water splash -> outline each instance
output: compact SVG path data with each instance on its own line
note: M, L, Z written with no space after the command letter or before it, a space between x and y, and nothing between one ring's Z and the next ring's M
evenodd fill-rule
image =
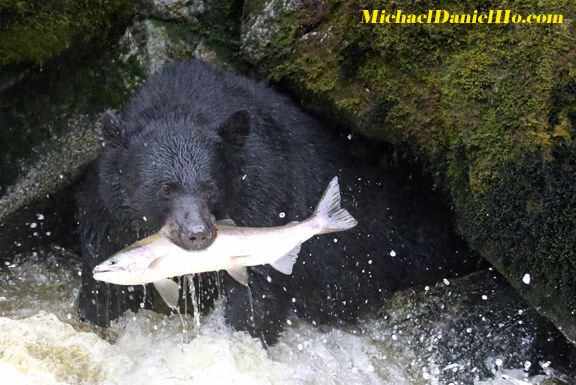
M418 333L402 328L403 338L394 340L392 336L401 329L382 330L388 326L380 319L366 319L356 326L336 327L317 327L307 322L293 320L276 345L265 350L259 341L245 333L231 330L224 324L223 303L217 303L214 310L198 325L196 315L181 314L182 320L198 326L186 332L188 343L182 343L182 327L178 315L167 316L142 309L138 314L127 313L106 330L93 329L77 321L75 302L79 280L74 268L66 269L56 264L26 262L0 272L0 379L9 384L111 384L238 384L369 384L424 385L441 384L440 376L434 368L439 362L420 363L423 357L413 345L400 343L407 340L416 341ZM528 377L522 368L510 369L500 368L494 379L479 379L477 385L509 384L502 378L503 374L531 383L539 382L543 377ZM411 304L405 302L395 310L401 318ZM433 349L434 340L424 340ZM188 291L194 286L188 279Z

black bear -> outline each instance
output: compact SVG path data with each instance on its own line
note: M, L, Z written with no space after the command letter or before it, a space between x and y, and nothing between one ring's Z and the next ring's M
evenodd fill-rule
M267 266L248 269L253 302L251 306L248 290L222 272L203 275L200 281L207 297L224 296L226 321L237 329L244 330L270 344L275 341L289 316L295 316L319 323L353 320L362 312L375 306L390 292L412 285L430 283L469 269L471 263L458 250L462 245L453 234L446 210L424 192L418 191L375 165L352 156L344 145L347 141L298 108L288 99L264 84L222 72L201 61L169 65L151 77L118 115L108 112L102 118L104 146L98 159L87 174L77 198L83 265L79 310L82 320L105 326L127 309L137 310L143 300L142 288L123 287L95 282L91 274L93 267L121 248L170 224L170 239L181 247L191 250L206 248L215 238L215 220L231 219L239 226L274 226L309 217L331 178L339 175L344 207L360 222L352 231L316 237L303 245L292 275L284 275Z

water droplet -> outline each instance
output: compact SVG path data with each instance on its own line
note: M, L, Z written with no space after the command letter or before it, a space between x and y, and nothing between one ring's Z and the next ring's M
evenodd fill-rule
M393 250L391 250L389 254L391 257L395 257L396 256L396 252Z
M284 218L285 217L285 213L284 212L280 212L279 215L280 218Z
M530 284L531 278L530 273L529 275L528 273L524 275L522 279L523 283L527 285Z

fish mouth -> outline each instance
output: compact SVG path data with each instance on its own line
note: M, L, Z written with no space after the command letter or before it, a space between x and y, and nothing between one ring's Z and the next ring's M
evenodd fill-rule
M100 273L112 272L113 271L110 267L106 266L96 265L98 266L94 267L93 272L92 270L93 275Z

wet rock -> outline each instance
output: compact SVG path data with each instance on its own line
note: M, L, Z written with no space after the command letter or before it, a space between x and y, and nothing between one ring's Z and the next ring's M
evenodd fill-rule
M522 13L563 13L564 24L538 24L538 32L517 24L394 24L362 23L363 11L375 9L371 1L342 1L335 5L324 0L280 1L246 0L242 28L242 51L260 75L291 91L305 106L329 122L393 144L399 152L416 161L423 161L440 187L450 195L457 214L459 231L474 249L493 264L528 301L556 324L566 336L576 343L576 184L576 112L574 108L576 93L576 40L570 15L576 14L576 7L571 3L560 11L554 4L533 0L523 3ZM430 6L426 1L402 2L402 13L426 13ZM452 14L478 9L478 2L465 1L446 5ZM504 0L483 1L480 11L505 7ZM397 3L383 1L376 8L396 11ZM532 279L528 285L522 281L527 273Z
M0 128L2 159L0 179L0 235L1 257L41 244L43 239L47 244L52 242L70 244L69 239L74 225L73 218L72 190L66 188L80 176L85 167L95 158L101 144L98 122L100 114L109 108L115 108L129 96L144 78L144 72L133 55L122 56L125 52L121 46L117 46L99 58L88 58L79 62L55 62L44 67L42 71L34 70L17 84L0 94ZM33 217L38 213L45 217L45 221L38 221ZM63 199L64 205L54 199ZM38 223L38 228L32 227L34 223Z
M103 37L129 21L134 13L134 7L140 0L123 0L104 2L96 6L90 1L68 1L46 0L37 2L23 1L1 1L0 6L0 59L0 70L31 65L40 65L65 52L77 56L81 53L90 52L91 47L102 42Z
M241 48L245 59L255 65L265 57L266 50L279 31L281 27L282 16L286 15L289 11L293 10L297 7L289 1L280 1L270 0L265 2L246 1L245 6L245 14L246 20L243 22L241 32Z
M188 24L193 23L200 24L199 19L204 15L210 7L205 4L205 1L201 0L147 0L142 2L139 8L139 14L147 18L162 20L186 22Z
M569 385L569 383L556 378L550 378L552 379L547 379L539 383L538 385Z
M440 379L440 383L468 384L500 374L504 368L525 368L525 375L552 374L568 379L576 374L576 349L555 328L552 323L540 315L508 285L501 276L489 271L484 271L461 278L443 282L431 288L412 290L395 294L380 311L377 318L379 332L374 338L387 347L392 347L404 354L411 354L415 357L411 364L419 377Z

